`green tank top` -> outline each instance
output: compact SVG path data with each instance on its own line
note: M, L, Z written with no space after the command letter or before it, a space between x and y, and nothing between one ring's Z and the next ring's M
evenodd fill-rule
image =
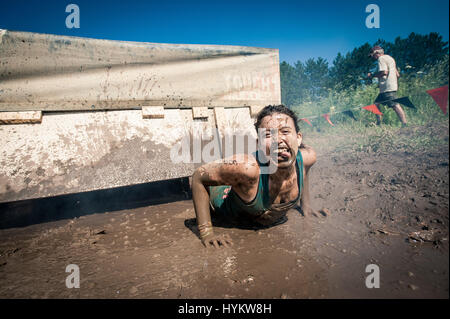
M279 218L289 209L295 206L300 198L303 187L303 161L300 149L296 157L296 164L298 188L298 197L294 200L290 202L279 204L271 204L269 192L269 175L260 173L257 193L254 199L248 203L244 202L233 190L230 185L212 186L209 187L210 197L210 203L213 210L222 215L233 218L239 217L243 214L261 223L265 220L269 223ZM268 165L260 162L257 151L254 155L260 167Z

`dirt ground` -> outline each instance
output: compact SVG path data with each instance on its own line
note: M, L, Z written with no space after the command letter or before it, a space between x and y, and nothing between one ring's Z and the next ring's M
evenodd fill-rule
M449 184L448 122L435 127L407 127L398 132L407 138L430 132L444 142L423 152L413 152L399 144L394 151L361 152L339 146L351 144L349 136L336 136L330 143L330 136L312 132L305 141L317 149L318 161L311 171L311 192L314 209L327 208L316 216L304 216L296 210L289 211L287 223L264 229L233 228L225 224L215 224L216 233L229 233L235 244L232 248L205 249L198 238L192 200L119 211L113 211L22 227L0 230L0 298L287 298L449 298L449 270L448 226ZM67 289L65 267L74 263L80 268L80 288ZM368 289L365 284L368 264L378 265L380 272L380 288Z

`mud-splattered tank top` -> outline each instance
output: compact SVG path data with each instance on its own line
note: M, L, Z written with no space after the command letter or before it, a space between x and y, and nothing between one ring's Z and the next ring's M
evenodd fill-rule
M287 203L275 204L270 204L269 183L269 174L264 174L260 173L257 193L254 199L246 204L233 190L230 185L212 186L209 187L210 199L210 204L214 211L228 218L235 219L241 217L246 217L261 224L266 225L271 224L275 222L285 215L286 211L295 206L300 198L303 187L303 158L299 149L296 158L296 165L298 189L298 195L296 199ZM260 162L257 152L254 155L260 167L268 165Z

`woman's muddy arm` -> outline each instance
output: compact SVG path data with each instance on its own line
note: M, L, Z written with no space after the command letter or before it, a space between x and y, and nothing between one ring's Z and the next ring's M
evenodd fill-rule
M209 198L209 194L206 188L205 184L209 184L208 181L209 180L208 175L204 167L201 167L195 171L192 178L192 194L199 232L199 234L203 244L207 247L211 245L217 248L221 245L226 246L232 243L228 236L216 236L214 233L211 221Z
M217 248L222 245L225 246L232 243L229 236L215 236L211 222L208 186L223 185L231 185L240 196L245 196L251 185L256 185L259 175L259 169L254 157L243 154L240 155L234 155L229 158L205 164L197 169L194 173L192 179L192 193L199 231L202 242L207 248L211 245Z
M311 206L310 193L309 189L310 187L309 183L310 177L309 171L316 161L316 154L312 147L302 144L300 150L302 153L304 164L304 168L303 189L301 195L300 202L302 210L305 215L317 215L314 211Z
M300 203L302 210L305 215L315 215L314 211L311 207L310 197L309 186L309 168L311 167L306 168L305 166L305 172L303 182L303 189L301 194Z

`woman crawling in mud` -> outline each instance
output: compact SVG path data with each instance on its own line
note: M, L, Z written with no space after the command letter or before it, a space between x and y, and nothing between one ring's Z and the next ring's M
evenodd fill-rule
M275 225L284 219L288 210L297 206L299 201L304 215L310 215L312 211L309 200L308 172L310 167L316 162L316 154L312 148L302 144L302 136L297 123L297 117L294 112L282 105L273 106L269 105L259 112L255 125L256 130L260 132L259 137L259 145L266 150L259 149L255 154L237 154L225 159L208 163L198 168L194 173L192 179L192 195L201 241L207 247L211 246L216 247L232 245L232 239L227 235L216 235L213 230L211 219L211 213L217 214L231 221L238 222L249 222L263 226ZM261 162L259 152L269 154L272 148L274 155L270 160L270 164L275 166L274 172L266 173L262 168L267 166L267 162Z

